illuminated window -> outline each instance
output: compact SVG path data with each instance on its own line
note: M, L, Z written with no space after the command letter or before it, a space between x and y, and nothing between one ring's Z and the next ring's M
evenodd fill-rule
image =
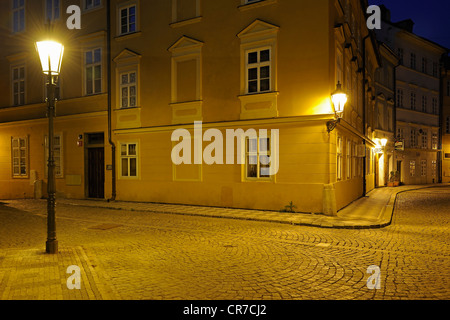
M120 82L121 108L132 108L137 106L137 77L136 79L137 73L135 72L130 72L128 73L122 73L120 76Z
M422 136L422 147L423 149L427 149L428 147L428 132L424 132Z
M126 178L136 178L138 175L138 147L137 143L125 143L121 145L121 150L120 148L121 156L120 168L121 172L121 177Z
M414 161L410 161L410 176L413 177L415 176L416 164L416 162Z
M431 166L431 172L432 178L436 178L437 172L437 161L435 160L433 160Z
M343 160L342 143L342 139L343 138L339 137L337 139L337 179L338 181L342 180L342 172Z
M271 143L270 138L259 138L255 137L251 138L246 138L246 179L271 179L270 168L270 161L272 161L271 154Z
M12 138L12 165L13 177L28 177L28 138Z
M432 136L432 148L433 150L437 150L438 148L438 133L433 133Z

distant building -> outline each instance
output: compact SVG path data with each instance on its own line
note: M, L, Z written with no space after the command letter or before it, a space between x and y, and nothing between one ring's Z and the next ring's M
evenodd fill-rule
M378 40L383 42L387 45L396 53L400 60L400 64L396 69L396 139L399 143L400 148L395 151L395 166L401 177L401 182L408 184L423 184L438 183L440 179L439 174L440 158L440 76L439 72L441 60L446 51L442 46L421 37L413 33L414 21L406 20L395 23L390 20L390 12L383 7L382 29L377 31Z

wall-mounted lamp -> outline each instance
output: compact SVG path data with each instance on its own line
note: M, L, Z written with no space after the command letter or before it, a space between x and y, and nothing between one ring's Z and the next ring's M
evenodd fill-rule
M340 82L338 82L336 89L332 94L331 97L332 102L335 114L337 119L332 121L327 122L327 128L329 133L333 131L336 127L342 117L342 115L344 111L345 105L348 101L348 97L346 93L342 90L342 87Z

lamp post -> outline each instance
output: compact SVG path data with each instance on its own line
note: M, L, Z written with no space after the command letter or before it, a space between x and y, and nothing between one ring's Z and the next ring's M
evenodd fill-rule
M56 238L55 193L56 193L55 174L54 147L54 135L53 122L55 115L55 109L56 99L55 95L57 78L59 76L64 49L62 44L52 41L42 41L35 44L40 58L42 70L46 77L47 97L46 95L47 107L47 115L49 120L48 137L48 189L47 212L47 233L46 252L52 254L58 253L58 242Z
M337 119L333 121L329 121L327 124L327 128L329 133L333 131L336 127L340 120L344 111L345 105L348 101L348 97L346 93L342 90L342 87L340 82L338 82L336 89L331 95L331 99L333 106L335 115Z

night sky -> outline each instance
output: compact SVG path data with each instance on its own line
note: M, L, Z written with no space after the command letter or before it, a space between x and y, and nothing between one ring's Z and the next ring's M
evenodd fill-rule
M450 49L450 0L369 0L369 4L374 5L384 4L391 12L391 21L396 22L407 19L411 19L415 22L414 29L414 33Z

